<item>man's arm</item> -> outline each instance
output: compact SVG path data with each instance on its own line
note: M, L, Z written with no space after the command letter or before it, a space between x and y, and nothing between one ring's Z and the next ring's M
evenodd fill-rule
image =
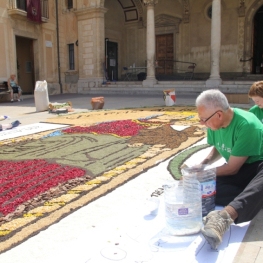
M217 167L216 168L216 175L218 176L222 176L233 175L237 173L243 164L244 164L248 157L247 156L241 157L234 156L230 156L228 163L225 164L221 166Z
M242 165L244 164L248 157L247 156L241 157L234 156L230 156L228 163L226 163L220 166L216 167L216 175L218 176L222 176L233 175L237 173ZM213 147L211 151L208 155L201 163L202 164L211 164L221 158L221 156L215 147Z
M215 147L213 147L208 155L201 163L202 164L211 164L221 158L221 156Z

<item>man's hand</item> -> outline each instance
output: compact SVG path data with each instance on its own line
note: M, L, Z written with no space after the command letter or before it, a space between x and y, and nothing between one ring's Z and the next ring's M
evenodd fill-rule
M184 162L180 167L180 169L188 168L188 164L187 166Z

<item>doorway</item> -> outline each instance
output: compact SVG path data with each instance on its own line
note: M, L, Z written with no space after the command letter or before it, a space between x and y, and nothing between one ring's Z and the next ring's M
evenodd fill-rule
M164 35L157 35L156 38L156 59L158 63L158 67L156 70L156 75L172 75L173 73L173 65L174 53L173 34L166 34Z
M33 94L34 92L34 82L35 84L34 75L34 65L33 44L33 40L28 38L20 37L16 36L16 44L17 66L17 78L18 82L21 87L23 94Z
M255 74L263 74L263 5L257 12L255 15L254 20L254 27L253 46L253 56L252 73Z
M117 81L118 79L118 43L109 41L105 41L105 45L106 61L106 67L107 79L111 81Z

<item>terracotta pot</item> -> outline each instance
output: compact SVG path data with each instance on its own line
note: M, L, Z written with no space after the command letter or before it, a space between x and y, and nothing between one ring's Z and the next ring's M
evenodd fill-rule
M96 98L92 98L91 101L92 108L93 110L102 109L104 105L104 97L94 97Z

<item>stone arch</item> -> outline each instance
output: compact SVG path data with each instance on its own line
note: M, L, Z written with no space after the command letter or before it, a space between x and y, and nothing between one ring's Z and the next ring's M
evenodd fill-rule
M118 2L123 11L125 20L125 22L132 22L141 21L145 20L145 14L142 2L140 1L142 0L116 0L114 1ZM102 4L105 5L104 1L110 1L108 0L98 0L104 3ZM112 1L114 0L109 0Z
M138 11L139 17L143 17L144 15L142 2L139 0L134 0L136 6Z

